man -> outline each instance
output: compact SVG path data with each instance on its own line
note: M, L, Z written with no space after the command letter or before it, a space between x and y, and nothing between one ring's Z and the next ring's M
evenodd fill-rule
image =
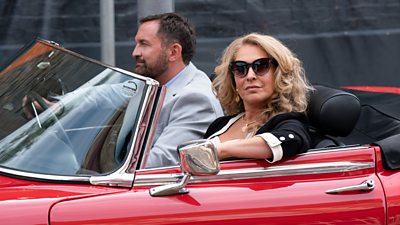
M138 31L135 38L136 46L132 54L132 56L136 62L135 72L142 75L150 77L158 81L161 85L165 85L167 89L152 148L147 161L146 168L177 165L178 161L177 146L182 143L188 141L202 138L209 124L223 114L221 106L212 91L211 82L207 75L203 72L197 69L191 62L195 49L196 42L194 29L188 23L186 19L174 13L166 13L164 14L154 15L141 19Z

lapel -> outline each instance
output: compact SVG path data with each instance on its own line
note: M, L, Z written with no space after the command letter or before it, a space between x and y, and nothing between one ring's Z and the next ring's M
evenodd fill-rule
M197 69L191 62L178 74L179 76L172 84L167 87L167 90L166 95L164 100L164 104L166 104L174 98L177 94L184 89L184 87L188 85L194 79Z

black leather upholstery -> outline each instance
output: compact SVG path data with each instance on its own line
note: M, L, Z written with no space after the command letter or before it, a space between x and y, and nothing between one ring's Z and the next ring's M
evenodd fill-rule
M316 85L314 86L315 90L311 94L307 112L311 125L312 138L314 136L314 148L329 147L336 145L339 145L333 137L343 137L348 135L353 129L359 117L361 108L359 99L355 95L338 89L328 88L330 87ZM335 145L331 143L335 141Z

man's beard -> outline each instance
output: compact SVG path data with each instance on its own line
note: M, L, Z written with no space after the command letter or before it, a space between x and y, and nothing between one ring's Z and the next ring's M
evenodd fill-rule
M139 62L143 64L139 67L135 67L135 73L148 77L155 79L159 76L163 74L168 68L168 61L166 56L163 52L163 54L160 54L153 65L149 65L147 61L142 58L137 57L135 62Z

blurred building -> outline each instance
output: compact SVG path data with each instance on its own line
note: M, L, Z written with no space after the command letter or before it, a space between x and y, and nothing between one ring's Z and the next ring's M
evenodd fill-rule
M356 0L352 1L338 0L323 1L317 0L225 0L175 0L175 11L187 17L196 28L198 37L198 46L194 61L198 67L211 74L225 46L234 38L249 32L260 32L276 36L289 46L303 61L308 77L312 82L334 85L367 85L400 86L399 74L400 68L400 0ZM100 60L100 0L87 0L83 1L73 0L2 0L0 4L0 64L4 65L11 56L27 42L37 37L55 41L65 47L89 57ZM134 64L130 54L135 45L133 41L138 21L138 4L136 0L114 0L115 15L116 65L127 70L132 70Z

